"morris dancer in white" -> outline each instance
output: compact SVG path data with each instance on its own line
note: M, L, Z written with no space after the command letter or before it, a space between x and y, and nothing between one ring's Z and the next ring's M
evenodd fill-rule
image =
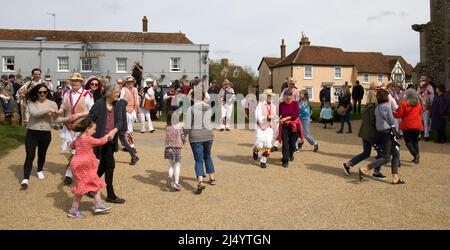
M155 131L152 121L151 117L151 113L152 109L156 108L156 104L155 91L153 87L154 83L154 79L147 79L145 82L146 86L147 84L148 89L144 94L143 107L140 107L141 113L140 111L141 133L145 133L145 121L147 120L148 125L148 129L150 133L154 133Z
M140 116L139 104L138 99L138 92L137 88L135 88L136 81L134 77L130 76L129 75L126 79L126 87L122 88L123 91L124 89L125 94L123 99L127 101L128 104L126 108L127 116L128 131L126 135L128 141L132 149L136 152L136 149L134 144L133 135L133 126L138 116Z
M255 146L253 154L254 161L258 159L258 154L261 150L262 152L260 159L261 168L267 168L267 160L270 155L272 146L272 142L274 135L274 124L277 122L274 120L278 118L277 111L277 106L271 102L274 95L271 89L265 89L263 95L267 98L257 105L255 113L256 123L256 137Z
M79 73L74 73L69 80L71 84L72 89L64 94L62 102L61 107L58 113L69 119L65 123L61 132L62 146L63 151L69 149L70 154L69 161L66 172L64 182L67 185L71 185L73 176L70 167L70 161L75 152L74 150L70 150L69 145L75 140L78 135L77 133L71 130L72 125L77 119L86 117L89 115L89 111L94 104L94 100L92 95L89 91L82 88L82 84L84 80Z
M230 88L230 83L228 79L225 79L223 83L223 88L220 90L219 95L221 99L222 103L221 110L221 123L220 130L222 133L225 129L229 132L231 127L232 114L235 96L235 92L233 88L231 86Z

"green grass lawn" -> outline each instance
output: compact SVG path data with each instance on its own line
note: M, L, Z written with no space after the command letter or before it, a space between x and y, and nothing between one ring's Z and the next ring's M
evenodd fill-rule
M0 122L0 158L1 158L6 155L9 151L18 147L24 143L25 139L26 132L26 128L19 126L15 126L7 125L3 122Z
M312 108L313 112L312 117L314 122L319 122L320 114L321 110L320 109L320 103L316 104L317 103L311 103ZM360 120L362 119L362 115L360 115L364 112L365 106L362 106L361 109L361 114L355 114L353 111L351 114L351 120Z

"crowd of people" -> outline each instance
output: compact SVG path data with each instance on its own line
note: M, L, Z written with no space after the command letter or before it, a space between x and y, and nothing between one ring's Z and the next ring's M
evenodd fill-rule
M211 153L214 140L212 119L215 115L213 109L220 106L220 123L218 128L220 132L230 131L233 126L232 114L237 94L228 79L223 80L222 87L217 81L212 81L209 90L205 88L204 79L196 78L191 81L184 79L173 82L165 92L156 79L146 79L141 87L142 77L135 78L144 68L137 63L133 68L134 74L118 80L114 83L100 76L91 76L86 80L78 73L73 73L68 81L53 92L50 78L41 79L41 69L34 69L29 81L17 84L14 76L2 76L0 95L5 116L12 117L13 105L17 104L27 125L25 144L26 155L22 185L23 190L28 188L33 162L38 150L38 180L46 179L43 172L47 151L52 140L51 128L61 128L62 150L69 153L64 183L71 186L75 198L66 216L79 219L85 217L79 210L79 202L84 195L94 199L94 213L106 213L112 209L101 201L100 190L106 188L107 195L105 201L109 203L122 204L126 201L115 193L114 186L115 153L119 151L119 141L130 155L130 165L135 166L139 160L136 143L133 136L135 123L140 123L140 133L155 132L152 120L162 117L163 110L167 111L165 148L162 156L168 160L168 170L167 187L172 191L180 191L181 153L188 137L195 163L194 167L198 183L196 193L201 194L206 188L205 182L212 186L216 185L214 161ZM427 77L421 77L417 90L412 84L406 91L397 84L372 84L367 92L356 82L352 94L350 85L344 86L335 112L331 107L331 94L326 87L320 92L321 106L320 118L326 130L328 123L332 126L336 115L340 116L341 126L337 133L344 133L344 123L348 124L348 133L353 133L350 118L351 112L361 112L361 100L366 96L366 104L362 114L362 122L358 135L362 140L363 152L341 166L345 174L351 177L351 169L363 161L369 158L373 149L377 152L376 160L359 168L359 181L374 171L371 177L384 180L388 178L381 173L381 168L391 162L392 184L406 184L399 174L400 154L398 139L403 137L415 164L420 164L420 153L419 142L422 133L425 140L429 140L431 129L437 130L437 143L446 143L445 129L449 106L449 98L444 85L432 86ZM294 155L302 149L306 140L313 148L314 153L319 151L319 145L311 131L312 106L307 91L298 89L296 80L288 78L281 91L280 103L276 103L274 89L265 89L259 99L245 98L242 103L247 115L255 118L255 140L252 157L260 163L261 168L267 168L269 156L281 146L283 167L288 168L290 162L295 160ZM183 123L179 118L182 113Z

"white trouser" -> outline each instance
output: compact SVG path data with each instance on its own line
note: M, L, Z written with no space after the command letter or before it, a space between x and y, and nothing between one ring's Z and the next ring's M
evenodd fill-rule
M223 104L221 108L221 124L220 128L222 129L226 129L224 128L230 129L231 127L231 120L233 108L233 103L230 104L226 103L227 104ZM226 122L225 120L226 117Z
M131 112L133 113L126 113L127 121L127 132L129 133L133 133L133 127L135 120L136 122L137 116L135 111Z
M430 126L431 128L430 119L430 111L428 110L424 110L422 114L422 118L424 127L424 137L429 137L430 135Z
M145 121L147 118L148 125L148 129L149 131L153 131L154 129L151 118L150 110L142 109L142 111L140 115L141 128L141 132L145 132Z
M279 144L278 138L279 122L277 121L274 122L273 137L273 146L278 148L280 143Z
M175 182L175 184L179 184L180 169L181 165L180 162L175 162L171 160L167 160L169 161L169 178Z

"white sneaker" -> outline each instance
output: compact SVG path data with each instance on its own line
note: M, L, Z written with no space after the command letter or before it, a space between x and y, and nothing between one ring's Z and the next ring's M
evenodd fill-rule
M37 172L38 179L40 180L44 180L45 178L45 177L42 171L41 172Z
M27 189L28 188L29 180L27 179L23 179L21 183L22 184L20 184L23 189Z

